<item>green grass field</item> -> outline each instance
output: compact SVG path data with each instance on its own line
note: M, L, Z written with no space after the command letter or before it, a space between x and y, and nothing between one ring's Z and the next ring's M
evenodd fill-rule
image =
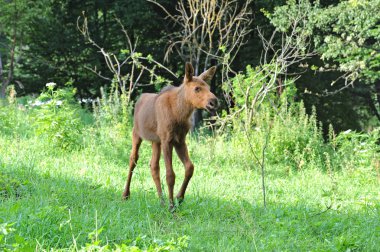
M247 148L246 144L218 137L188 138L190 155L195 165L195 173L187 191L185 201L173 214L160 205L149 169L150 143L144 142L141 148L140 158L132 180L131 197L128 201L122 201L121 196L125 183L130 145L129 133L120 134L114 126L104 130L104 135L94 139L91 134L84 138L84 149L67 152L52 146L40 136L0 136L0 165L1 177L0 216L1 230L0 249L32 250L83 250L92 251L114 249L121 251L164 251L173 250L206 251L380 251L380 208L379 171L372 166L350 167L336 171L326 171L316 168L296 170L285 164L270 164L266 165L267 209L263 205L260 171L250 155L242 154L242 148ZM175 191L179 189L185 171L176 157L174 165L177 176ZM161 172L161 177L166 193L165 175ZM84 133L89 132L92 128L84 128ZM161 160L161 170L165 170Z

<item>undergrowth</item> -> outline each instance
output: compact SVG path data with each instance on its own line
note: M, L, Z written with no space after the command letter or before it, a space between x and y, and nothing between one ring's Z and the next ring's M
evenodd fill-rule
M106 94L92 105L93 114L81 108L74 98L73 89L57 90L49 86L38 99L43 104L35 105L33 100L23 105L14 102L0 108L0 224L0 250L32 251L36 250L83 251L260 251L348 251L357 250L374 251L378 248L380 227L379 169L379 129L369 133L348 131L337 134L331 129L328 138L324 138L314 115L307 115L302 103L280 106L274 111L264 105L255 115L252 124L243 127L236 119L223 134L188 136L188 147L195 169L184 204L173 214L160 205L149 170L150 144L143 141L137 168L133 174L131 199L126 202L121 200L121 193L126 179L131 132L130 109L122 107L116 96ZM268 206L263 208L259 167L251 151L260 157L267 136L268 142L264 154L266 166ZM174 165L177 176L176 190L185 174L179 159L174 158ZM166 191L164 169L161 169L162 187Z

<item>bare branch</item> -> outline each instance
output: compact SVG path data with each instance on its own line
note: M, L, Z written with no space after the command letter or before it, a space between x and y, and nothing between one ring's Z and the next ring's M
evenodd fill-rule
M77 18L77 27L88 43L97 48L99 53L101 53L108 69L113 74L113 80L101 74L101 72L97 71L96 67L92 68L86 66L85 68L92 72L104 80L111 81L115 80L117 82L122 94L125 98L126 106L130 102L131 96L136 87L141 86L152 85L154 81L163 79L155 73L157 67L164 70L177 78L176 74L166 67L153 59L151 55L144 56L136 51L138 42L138 38L133 42L130 37L127 30L122 23L121 20L116 17L115 18L121 29L125 37L127 44L127 48L121 51L123 55L123 59L121 61L115 53L108 52L94 41L91 37L89 31L87 18L83 11L82 16ZM141 78L143 77L144 73L149 73L151 81L147 84L140 83ZM129 71L125 72L128 67Z
M253 0L246 1L244 5L239 8L239 6L236 0L194 1L196 0L181 0L177 2L176 9L177 13L172 14L162 5L153 0L147 0L154 4L164 11L167 18L180 28L169 35L169 45L165 54L165 60L168 61L174 47L181 58L190 60L197 66L195 70L197 73L201 69L206 69L210 59L214 59L221 63L226 54L234 55L229 59L232 62L244 41L244 37L251 31L248 27L252 21L249 5Z
M100 71L97 71L96 67L92 68L88 67L89 66L84 66L84 68L92 72L101 78L108 81L112 81L113 80L109 78L102 75Z

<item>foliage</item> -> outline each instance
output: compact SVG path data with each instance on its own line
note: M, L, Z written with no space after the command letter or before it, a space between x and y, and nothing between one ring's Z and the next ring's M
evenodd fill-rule
M156 89L160 88L163 83L171 83L170 81L157 74L157 68L164 70L176 77L176 75L170 70L155 60L153 58L151 54L144 56L139 52L136 51L137 47L137 42L133 44L130 36L122 23L120 19L116 19L120 26L120 28L125 35L125 40L127 41L128 49L121 49L120 54L116 54L105 51L97 42L93 40L89 31L88 19L83 13L83 20L78 17L77 26L79 31L84 37L93 47L98 48L100 53L102 54L109 71L113 75L112 79L104 76L101 72L96 70L96 65L94 69L87 67L86 68L103 79L111 81L111 92L114 91L116 98L121 100L121 104L123 113L123 118L127 116L126 111L127 108L130 104L132 95L136 90L139 87L154 85ZM141 83L141 80L145 77L149 76L149 83ZM118 93L120 89L120 98Z
M92 243L87 243L85 247L81 248L79 251L95 251L99 250L104 251L109 251L132 252L157 252L180 251L184 251L188 246L188 237L186 236L179 237L178 239L171 239L167 241L163 241L156 239L149 239L146 235L138 236L138 237L132 241L126 241L126 244L116 244L108 245L110 244L104 246L100 245L101 241L92 241Z
M12 224L13 226L14 224L2 223L0 225L0 249L5 250L6 250L13 247L12 245L8 244L7 243L7 235L15 230L16 229L12 228Z
M128 129L131 125L132 104L126 105L125 101L122 94L120 96L116 83L114 83L108 93L105 89L101 88L101 97L93 101L92 100L92 105L94 120L94 126L91 130L94 135L95 133L97 139L99 140L108 142L111 139L124 139L129 136L127 135ZM105 144L100 142L96 144ZM104 130L109 129L111 130Z
M44 15L48 14L46 11L46 5L47 1L40 1L31 3L25 0L21 0L17 1L0 1L0 24L1 22L0 31L3 33L10 39L14 33L14 29L16 28L16 32L17 40L21 40L24 33L30 23L31 20L39 15Z
M237 146L246 141L248 147L241 152L255 161L250 152L250 148L256 156L261 156L264 146L267 157L265 161L272 165L285 164L297 170L306 169L316 167L323 170L334 169L344 169L357 166L369 166L378 156L379 148L378 144L379 138L378 129L366 134L353 131L347 131L337 135L331 127L329 141L326 142L321 126L317 119L315 107L311 115L307 114L302 102L296 103L294 101L296 95L294 81L290 79L285 81L283 89L280 93L278 88L268 92L262 102L258 106L257 99L257 94L264 84L268 82L268 75L258 67L254 69L248 65L246 72L238 75L231 81L234 95L234 106L230 114L224 113L220 120L222 132L232 133L237 140ZM268 147L264 140L268 137ZM353 143L356 147L352 149Z
M22 48L23 56L17 79L23 83L24 89L18 91L28 93L39 92L44 89L43 82L52 81L62 87L64 83L72 80L79 96L87 98L99 96L99 88L103 86L109 86L110 82L99 77L87 69L94 67L106 77L112 79L114 74L108 72L107 66L97 48L90 46L77 29L77 19L84 13L89 19L89 32L93 35L93 39L105 50L118 56L121 55L120 50L127 47L127 42L122 31L115 18L119 18L129 31L133 45L138 41L141 46L139 51L145 55L153 54L155 58L163 42L159 39L163 30L158 28L161 23L146 1L87 1L74 2L53 0L43 4L44 15L33 16L28 22L29 28L25 33L29 39L26 41L27 47ZM30 12L27 8L26 13Z
M336 151L336 155L339 156L339 159L342 163L342 167L354 169L361 166L375 166L374 161L380 159L380 147L379 143L380 139L380 129L378 128L368 134L360 133L353 131L349 130L342 132L337 136L330 134L330 142L334 147Z
M173 4L166 0L155 1L157 5L144 1L121 0L105 1L41 1L33 2L21 0L19 1L1 1L0 6L0 51L3 61L3 78L8 74L11 48L15 45L15 65L13 82L18 93L24 95L40 93L46 81L52 81L62 85L72 79L78 91L77 96L84 98L93 98L100 95L100 86L110 90L111 82L99 77L88 69L94 69L108 79L114 79L97 48L86 43L77 28L76 21L84 11L89 24L88 30L95 42L107 52L122 59L128 44L116 18L120 20L127 30L133 45L139 43L139 53L145 57L160 61L164 58L166 45L177 42L170 34L180 35L182 31L172 26L165 18L168 13L178 13ZM230 70L243 70L248 63L255 68L262 59L262 50L266 48L261 42L260 33L264 34L267 39L273 30L289 30L290 21L305 16L305 22L300 22L300 33L310 36L315 50L320 54L307 63L308 71L302 73L302 77L308 81L296 81L297 87L309 114L312 106L316 107L318 118L324 121L325 134L329 124L333 123L337 131L350 129L365 130L380 123L373 120L374 110L366 93L370 92L370 98L375 101L377 92L373 84L358 87L356 82L352 93L347 91L344 95L337 95L340 106L335 104L324 114L326 103L333 104L335 99L319 98L313 95L304 95L304 91L311 91L315 94L332 93L344 85L337 71L345 71L348 83L354 78L361 82L375 83L378 78L378 30L377 26L379 1L344 1L332 0L319 2L311 1L255 1L248 5L246 15L256 17L246 28L246 32L252 30L245 38L236 55L236 60L227 68L220 64L213 89L222 98L221 79L231 75ZM176 54L172 54L172 58L167 67L175 73L180 72L184 64L183 59ZM229 57L227 47L212 46L212 49L218 51L219 62ZM157 69L159 75L178 84L179 80L161 69ZM351 111L350 115L355 114L369 116L342 117L342 107L349 107ZM138 89L149 92L156 91L154 86L145 86ZM246 5L247 1L239 0L235 2L238 8ZM131 93L132 101L138 97L140 91ZM147 83L150 76L145 76L142 81ZM158 5L164 6L168 12L164 12ZM11 37L16 34L16 43ZM276 46L282 43L276 40ZM336 83L331 88L330 83ZM379 112L378 101L376 107ZM237 36L227 36L233 38Z
M0 135L5 135L14 136L16 135L24 137L30 135L31 131L30 125L28 121L30 115L27 111L27 107L23 104L19 104L16 100L16 92L11 92L8 98L8 102L5 104L0 104ZM11 86L11 91L14 91L13 86ZM6 103L3 100L2 103Z
M0 4L0 88L0 98L4 100L8 85L13 82L15 73L20 74L17 70L18 70L20 58L22 54L21 50L28 41L29 37L27 32L30 27L30 21L37 16L45 16L45 5L47 1L44 0L32 3L24 0L18 1L1 1ZM17 83L19 87L23 87L22 83L16 79L15 83Z
M91 242L80 248L79 249L73 246L69 248L60 249L59 251L102 251L139 252L145 251L146 252L156 252L179 251L184 251L188 245L188 237L184 236L166 241L156 240L151 240L144 236L138 236L135 240L121 244L113 244L101 245L102 241L92 239L93 232L88 235ZM15 223L10 224L8 223L0 223L0 248L3 251L17 251L34 250L29 241L17 234L14 234L16 230L14 227ZM101 234L101 230L96 230L97 235Z
M380 18L377 14L380 8L380 1L376 0L372 1L343 1L336 5L326 8L322 8L318 2L313 4L308 1L302 1L298 3L292 0L287 2L287 4L276 8L273 14L268 16L275 27L284 31L291 28L291 21L294 16L305 15L308 17L307 22L307 28L303 31L309 34L313 34L314 45L316 49L321 55L321 60L331 60L337 64L336 69L350 74L348 77L352 80L359 78L370 83L373 83L380 78L379 71L380 54L379 53L380 43L379 45L380 31L378 25ZM335 67L330 65L325 66L328 68Z
M267 65L258 66L254 68L249 65L247 66L245 74L241 73L232 78L230 86L225 83L224 86L225 91L233 94L233 101L234 105L231 109L231 115L227 115L227 117L235 118L234 114L238 114L238 118L246 123L247 126L251 125L257 112L257 108L262 105L268 107L286 105L294 99L295 93L294 81L291 79L285 79L283 83L277 86L275 77L277 74L276 64L265 64ZM269 85L273 82L272 86Z
M186 0L181 0L177 2L175 8L176 12L172 14L163 5L158 2L153 0L148 0L164 11L166 15L165 19L172 23L172 32L168 37L168 48L165 54L165 59L169 61L169 55L174 51L181 57L182 61L189 61L194 64L196 76L202 72L202 70L210 67L211 60L218 61L226 61L231 64L238 52L245 38L251 31L249 27L252 21L251 14L249 6L252 4L252 0L248 0L240 4L236 1L224 0L218 0L210 2L206 2Z
M22 184L27 177L27 190L33 192L20 197L12 193L6 198L0 198L0 223L12 223L13 232L7 234L0 244L10 249L35 250L88 251L92 250L117 251L224 250L235 251L256 250L345 250L349 249L376 250L380 240L372 234L379 226L379 203L378 194L379 180L378 153L378 132L371 135L349 132L344 135L332 133L330 142L324 142L316 126L315 117L307 117L302 107L288 107L284 105L279 111L270 111L264 102L249 132L253 146L259 151L267 127L271 127L271 136L265 156L267 165L268 197L267 209L263 209L259 184L260 176L248 148L247 136L234 127L233 133L212 137L200 135L198 139L188 138L189 151L196 168L185 202L173 214L160 205L150 173L149 164L151 153L148 142L142 144L138 165L134 173L131 199L125 203L120 199L126 176L129 150L131 146L130 138L116 134L121 131L119 126L111 123L102 125L90 124L82 134L84 144L82 148L71 151L50 147L48 139L33 134L27 138L0 136L0 168L10 179ZM183 179L184 173L180 160L173 158L174 166L178 180ZM32 108L26 112L36 114L39 108ZM124 133L128 136L132 133L129 125ZM358 150L350 148L353 141ZM325 151L324 157L318 153Z
M326 159L325 153L331 153L332 147L324 141L321 129L318 125L315 114L309 116L306 113L302 103L290 106L282 106L278 109L273 111L263 106L257 113L251 126L243 125L239 119L235 117L233 134L237 137L236 144L240 144L245 141L248 147L250 145L256 156L261 156L265 146L265 162L271 165L285 165L292 169L298 170L316 167L323 170L327 170L326 162L331 162L330 158ZM249 148L241 150L252 162L256 163L249 153ZM268 144L263 141L268 137Z
M37 100L42 104L36 113L36 120L35 122L37 135L41 135L47 137L48 142L53 146L69 150L75 149L81 147L81 131L83 127L81 123L78 109L79 107L78 103L74 100L75 89L59 89L55 90L55 83L47 83L47 90L41 94Z
M51 0L32 3L25 1L0 1L0 53L8 53L10 43L16 46L15 86L11 86L8 104L0 106L0 250L37 251L252 251L329 251L378 250L379 236L374 235L380 226L379 184L380 178L380 131L376 123L370 124L368 113L378 96L378 18L379 1L329 1L320 3L307 1L255 1L252 5L255 19L247 29L255 28L258 23L261 28L246 36L247 42L236 55L236 60L227 71L235 76L223 91L234 100L218 120L223 129L211 136L202 133L188 137L188 147L196 169L185 201L173 214L159 204L149 168L151 154L149 143L143 142L137 167L134 171L131 198L126 202L120 200L125 181L131 145L131 119L133 100L143 91L154 91L169 77L157 66L157 76L140 79L146 83L152 77L156 86L144 86L130 93L131 102L126 103L117 77L105 71L119 64L107 65L97 49L116 60L137 59L137 64L124 64L125 78L134 66L142 68L141 59L155 66L155 59L164 58L163 49L172 28L162 17L175 12L174 5L165 0L155 2L167 7L168 13L162 13L146 1L66 1ZM346 80L358 80L352 92L345 90L344 96L333 96L334 103L317 96L334 90L330 80L338 78L338 71L344 71ZM83 10L88 20L88 29L99 47L93 48L85 43L77 30L76 22ZM266 208L262 202L259 165L264 163L267 195ZM184 170L180 160L174 158L173 163L178 181L184 178ZM32 98L16 99L15 87L18 93L30 94L44 90L36 101ZM184 65L178 57L170 61L168 68L175 73ZM82 109L77 98L98 96L100 91L100 99L86 99L93 107ZM42 84L47 80L63 84L70 80L76 88ZM229 58L227 47L214 48L222 60ZM305 62L303 57L310 48L319 54ZM323 130L319 121L321 110L328 114ZM307 68L299 80L290 72ZM105 76L107 82L96 77L87 67ZM240 69L250 64L244 73L232 73L230 69ZM266 41L266 35L275 29L275 36ZM351 111L359 111L364 117L353 117ZM314 110L310 104L312 99L319 99ZM6 71L9 64L8 56L3 56ZM245 6L246 1L236 0L236 6ZM138 53L132 50L137 43L142 46ZM340 132L349 121L351 130ZM128 32L129 42L124 40L123 30ZM11 42L16 27L17 43ZM359 94L364 103L354 103ZM161 169L161 179L165 181L165 169ZM115 15L126 28L121 30ZM304 98L307 108L298 100ZM314 87L318 91L306 93Z
M374 83L380 79L379 69L380 63L380 55L379 51L380 47L380 29L379 24L380 18L378 14L380 7L380 0L366 1L344 1L335 6L317 12L314 19L316 29L322 31L321 35L315 37L315 43L317 48L321 53L321 59L330 59L338 63L338 70L352 73L352 78L358 78L369 83Z
M15 232L16 230L14 227L15 223L0 223L0 249L3 251L28 251L33 250L33 248L28 241L26 241L23 237L19 235Z
M329 124L333 124L338 130L357 129L365 130L374 125L379 125L380 115L380 86L379 82L380 46L379 12L380 8L380 1L340 1L325 7L318 1L295 1L291 0L285 5L276 7L273 13L268 16L272 24L279 30L288 31L293 28L291 23L295 16L306 15L304 33L311 34L313 50L319 55L301 66L304 70L303 77L298 84L300 92L306 104L312 103L317 109L320 119L324 121L325 133ZM330 104L327 114L323 107ZM345 117L341 118L342 113L348 113ZM341 92L349 87L350 91ZM372 120L373 116L376 121Z
M13 113L15 110L7 108L3 106L1 107L0 108L0 127L1 131L0 131L2 134L7 133L11 133L13 128L13 123L16 121L10 120L15 117Z

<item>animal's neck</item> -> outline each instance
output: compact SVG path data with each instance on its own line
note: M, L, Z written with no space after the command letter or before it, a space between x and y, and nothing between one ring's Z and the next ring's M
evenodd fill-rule
M186 94L185 91L186 91L183 85L181 85L178 89L177 91L177 95L175 105L173 104L175 107L176 113L180 121L188 121L195 108L193 106L186 98Z

